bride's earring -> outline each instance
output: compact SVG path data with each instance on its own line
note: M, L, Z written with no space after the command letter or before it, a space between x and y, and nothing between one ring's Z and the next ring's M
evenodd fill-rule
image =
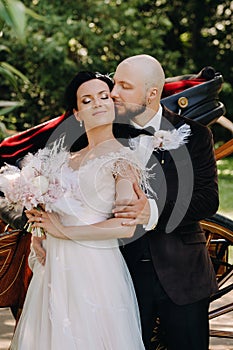
M83 121L81 119L80 121L79 124L80 122L80 127L84 126L83 125Z

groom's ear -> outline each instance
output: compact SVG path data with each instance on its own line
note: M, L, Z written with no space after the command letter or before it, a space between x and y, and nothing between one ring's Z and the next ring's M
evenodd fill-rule
M157 100L158 93L158 89L155 87L151 87L148 91L147 99L148 103L149 104L151 104L156 98Z

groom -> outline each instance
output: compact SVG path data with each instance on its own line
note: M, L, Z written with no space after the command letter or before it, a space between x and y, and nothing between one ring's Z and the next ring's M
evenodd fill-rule
M158 199L156 199L159 211L159 220L155 229L150 230L139 239L130 244L125 245L122 251L132 276L138 300L141 316L143 337L146 349L150 350L150 341L156 317L160 318L161 327L164 332L167 348L171 350L208 350L209 338L208 310L209 304L209 298L217 289L216 279L206 246L205 236L200 227L199 220L211 216L218 210L218 191L216 166L213 149L212 135L208 128L176 114L160 104L160 100L165 79L163 70L159 62L151 56L145 55L138 55L126 59L119 64L114 75L115 84L111 94L115 102L119 119L125 120L126 116L131 124L136 128L152 127L156 130L163 129L171 130L185 124L190 126L191 134L186 145L170 152L156 152L150 161L149 166L158 163L155 167L155 179L151 182ZM139 201L127 206L126 203L116 203L115 215L119 217L132 217L132 223L147 224L149 220L153 225L153 209L143 192L139 189L135 188L138 194Z
M119 64L114 75L115 85L112 91L112 96L115 100L118 117L122 123L129 123L136 129L152 126L156 130L177 128L185 124L190 126L191 134L186 145L170 152L155 152L149 161L148 168L156 164L154 172L156 176L152 181L153 188L157 195L155 201L147 199L143 192L135 185L135 190L138 195L138 201L131 203L116 203L115 215L124 218L132 218L131 224L143 224L147 232L139 239L125 246L122 250L132 276L138 300L141 317L143 337L146 349L150 350L150 342L156 318L159 317L169 350L208 350L209 333L208 318L209 296L217 290L215 275L205 244L205 236L200 227L198 221L215 213L218 207L218 193L216 167L213 150L212 136L208 128L175 114L160 104L161 95L165 79L163 70L159 62L151 56L145 55L138 55L126 59ZM33 246L41 260L45 257L45 253L38 242L34 241ZM125 126L124 137L131 137L131 128ZM159 218L157 226L153 227L157 220L157 205L159 212Z

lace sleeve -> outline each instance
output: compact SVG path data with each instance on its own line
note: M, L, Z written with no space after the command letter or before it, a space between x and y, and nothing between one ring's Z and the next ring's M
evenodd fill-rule
M125 156L122 156L116 159L113 163L112 168L112 172L114 177L120 176L123 178L129 179L133 182L137 182L146 194L155 196L155 194L149 183L150 178L154 176L154 174L150 174L148 169L142 165L136 157L133 151L129 151Z
M137 181L140 185L141 181L141 170L136 164L131 161L127 160L129 159L120 158L115 161L113 165L112 172L115 178L119 176L123 178L129 179L133 181Z

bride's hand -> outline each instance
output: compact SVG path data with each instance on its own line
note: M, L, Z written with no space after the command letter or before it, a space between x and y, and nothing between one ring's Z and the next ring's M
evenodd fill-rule
M32 223L32 227L38 227L42 228L49 234L57 238L66 239L68 239L63 232L65 227L62 225L57 214L53 213L50 213L43 211L35 209L31 209L33 210L26 210L25 212L28 219L28 223Z

